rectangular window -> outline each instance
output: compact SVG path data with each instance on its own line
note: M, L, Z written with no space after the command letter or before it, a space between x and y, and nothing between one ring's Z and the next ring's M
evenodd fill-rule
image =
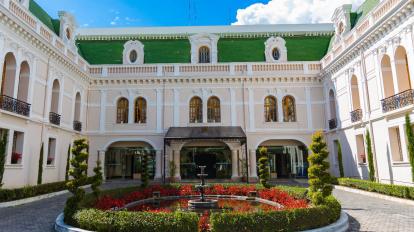
M402 136L401 135L399 127L391 127L393 128L389 128L389 136L390 142L389 140L392 157L392 160L395 162L401 162L403 161L403 157L401 141Z
M361 133L360 135L357 135L356 138L357 149L358 161L359 164L366 164L367 162L365 147L364 141L364 137Z
M23 155L24 134L23 132L14 131L13 136L13 144L11 158L10 164L20 164L22 163Z
M56 147L56 139L54 138L49 138L48 145L48 152L47 161L47 165L54 165L55 161Z

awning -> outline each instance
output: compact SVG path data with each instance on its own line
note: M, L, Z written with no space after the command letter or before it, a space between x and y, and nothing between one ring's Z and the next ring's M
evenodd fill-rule
M168 131L165 136L165 140L167 143L173 140L205 140L226 139L233 139L240 140L240 142L245 143L246 141L246 135L241 127L222 126L214 126L212 127L171 127Z

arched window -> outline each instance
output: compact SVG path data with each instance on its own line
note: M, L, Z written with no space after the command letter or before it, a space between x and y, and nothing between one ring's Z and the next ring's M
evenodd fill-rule
M401 46L400 46L396 49L395 56L395 63L396 67L397 83L399 93L403 92L407 90L411 89L411 85L409 69L408 64L407 54L405 48Z
M119 124L128 123L128 117L129 107L129 103L128 99L124 98L120 98L118 101L117 106L117 123Z
M140 124L144 124L146 123L147 115L147 103L145 99L141 97L140 97L136 99L135 104L135 118L134 122Z
M267 96L264 101L264 108L265 122L276 122L277 120L277 101L275 97L273 96Z
M392 96L396 94L394 90L393 73L392 75L391 65L391 61L389 56L388 55L384 55L381 61L381 66L382 78L384 89L384 97L387 98Z
M331 118L329 119L336 119L336 104L334 91L331 89L329 92L329 100L330 112L330 116Z
M283 100L283 108L284 118L284 122L296 122L296 112L295 99L291 96L285 96Z
M190 123L202 123L203 119L202 105L202 101L201 98L197 97L193 97L190 101L190 112L189 110Z
M76 93L75 102L75 106L74 117L74 121L80 122L81 110L81 96L79 92Z
M2 80L1 89L1 95L5 95L10 97L14 97L14 90L16 71L16 60L13 54L9 53L5 56L5 60L3 66Z
M29 64L25 61L23 62L22 62L20 70L19 79L18 90L17 99L21 101L26 102L28 101L29 79L30 75L30 71Z
M353 111L360 109L361 109L360 98L359 90L359 86L357 78L354 74L351 79L351 85L352 103Z
M216 97L210 97L207 104L208 114L208 122L211 123L217 123L221 122L221 117L220 104L220 100Z
M201 48L200 46L199 53L199 63L210 63L210 49L208 47L204 46L202 46Z
M52 88L52 92L51 103L50 112L57 114L59 114L59 110L60 94L60 85L59 80L55 79L53 82Z
M135 63L136 62L138 58L138 54L136 50L132 50L129 55L129 58L131 63Z
M280 58L280 53L278 49L279 48L274 48L272 51L272 56L275 61L279 60Z

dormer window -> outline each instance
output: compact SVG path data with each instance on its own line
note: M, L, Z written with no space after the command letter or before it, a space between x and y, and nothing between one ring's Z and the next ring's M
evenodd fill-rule
M66 38L69 40L71 40L71 30L68 28L66 28Z
M206 46L202 46L199 50L199 63L210 63L210 49Z
M279 60L280 58L280 53L278 49L276 48L274 48L272 52L272 56L275 61Z
M124 44L123 57L123 64L130 65L144 64L144 45L139 41L129 41Z
M129 58L131 63L135 63L137 61L138 55L136 50L132 50L130 53Z
M342 21L338 26L338 31L340 35L342 35L344 31L344 25Z

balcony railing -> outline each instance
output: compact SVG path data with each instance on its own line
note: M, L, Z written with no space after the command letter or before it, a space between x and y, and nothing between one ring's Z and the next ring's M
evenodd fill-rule
M55 125L60 125L61 119L61 115L58 114L53 112L50 112L49 117L50 124L51 123Z
M408 106L414 104L414 90L410 89L397 94L390 97L386 98L381 101L382 105L382 109L384 113L388 112Z
M73 128L76 132L77 131L81 132L82 130L82 123L78 121L74 121L73 124Z
M337 128L337 119L335 118L333 119L332 119L328 121L329 125L329 129L332 130Z
M358 110L355 110L350 113L351 115L351 119L352 123L354 123L362 120L362 110L360 109L356 109Z
M30 115L30 111L31 105L27 103L11 97L5 95L1 95L0 98L0 107L3 111L4 110L18 114L24 116L29 117Z

